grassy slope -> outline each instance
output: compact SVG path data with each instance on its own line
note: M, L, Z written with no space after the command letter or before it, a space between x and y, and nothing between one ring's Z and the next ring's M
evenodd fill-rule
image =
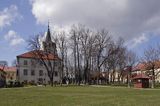
M141 90L137 89L119 88L106 87L102 88L90 87L52 87L35 87L31 88L22 88L4 89L0 89L0 106L160 106L160 90Z

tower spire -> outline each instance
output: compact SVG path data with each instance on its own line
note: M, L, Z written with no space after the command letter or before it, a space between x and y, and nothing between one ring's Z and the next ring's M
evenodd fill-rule
M46 40L44 41L48 42L52 41L51 38L50 28L49 25L49 20L48 23L48 28L46 38Z
M44 42L43 43L43 50L49 52L47 53L51 53L57 56L57 54L56 43L52 42L50 30L49 21L48 22L48 29L46 34L48 34L44 37L46 37Z

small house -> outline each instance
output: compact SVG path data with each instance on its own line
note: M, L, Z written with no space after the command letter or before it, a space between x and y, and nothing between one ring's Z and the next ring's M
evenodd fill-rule
M149 77L144 74L140 74L136 75L136 76L132 78L133 83L135 88L149 88Z

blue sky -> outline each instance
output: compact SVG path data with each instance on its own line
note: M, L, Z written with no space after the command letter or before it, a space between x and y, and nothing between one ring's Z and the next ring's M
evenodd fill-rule
M42 32L43 34L47 29L47 23L49 19L50 21L52 30L61 29L67 29L70 25L78 23L86 24L84 25L95 28L99 28L99 27L108 29L112 34L112 36L116 37L120 37L120 36L124 38L129 49L135 51L139 56L143 56L143 51L150 45L154 46L158 44L160 39L160 35L159 34L160 30L159 25L160 27L160 1L156 0L136 0L132 1L128 0L91 0L93 1L87 0L68 0L70 1L62 0L0 0L0 56L0 60L4 60L8 61L10 65L17 55L21 54L27 51L27 41L30 37Z
M46 29L46 27L36 23L36 20L32 14L31 10L31 6L27 0L1 0L0 3L0 10L1 12L5 10L3 9L9 8L7 9L12 9L11 5L12 6L16 6L17 10L15 10L13 14L17 14L18 13L17 17L16 15L13 21L9 20L5 20L10 22L10 25L4 25L0 27L0 47L1 51L0 60L5 60L9 62L11 64L14 59L16 59L16 56L25 52L26 50L27 52L27 40L28 40L30 36L32 36L41 32L44 32ZM5 37L9 31L13 31L16 33L15 35L24 40L19 43L15 44L10 44L11 40L6 40ZM12 16L12 13L11 14Z

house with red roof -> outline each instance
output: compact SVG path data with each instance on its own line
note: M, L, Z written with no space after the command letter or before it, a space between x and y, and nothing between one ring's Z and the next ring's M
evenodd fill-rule
M21 82L27 83L42 84L49 84L50 82L49 77L47 77L51 74L46 70L46 68L42 62L37 60L39 60L41 58L49 65L47 61L55 62L54 63L54 76L53 78L54 82L60 82L60 68L61 60L58 56L56 46L56 44L52 41L49 26L48 29L47 33L45 37L46 37L42 44L43 48L42 50L37 50L31 51L21 54L17 56L17 64L18 62L17 69L17 80ZM45 55L46 51L47 51L48 55ZM37 54L38 52L38 56Z
M152 76L152 70L148 68L145 64L141 63L140 63L134 67L132 72L133 76L134 74L137 75L142 75L140 74L148 76L151 80ZM155 80L156 82L160 82L160 62L157 62L156 66L155 67Z
M4 70L4 67L0 67L0 87L4 87L6 83L6 74Z
M14 67L10 67L6 66L5 68L4 66L4 71L6 74L6 83L9 83L10 81L15 82L17 77L16 75L17 73L17 69L14 65Z
M144 74L138 74L132 78L132 82L133 82L135 88L149 88L149 79L151 78Z

